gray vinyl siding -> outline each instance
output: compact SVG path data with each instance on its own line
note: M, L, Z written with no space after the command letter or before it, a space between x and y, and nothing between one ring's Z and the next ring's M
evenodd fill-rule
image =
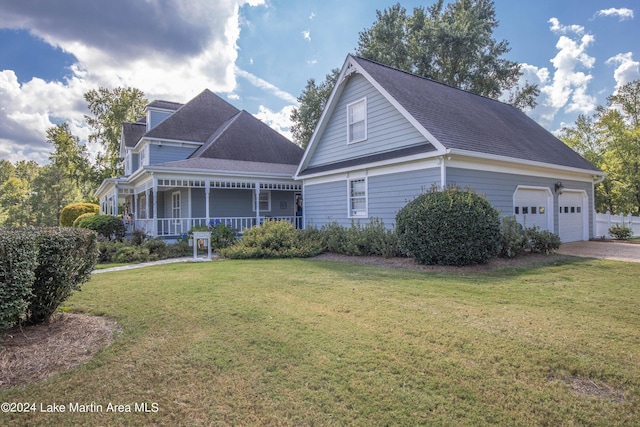
M317 149L310 159L309 166L317 166L388 151L402 147L412 146L426 141L424 137L361 75L353 75L348 82L329 120L326 128L317 144ZM367 101L367 139L356 143L347 144L347 105L365 97Z
M149 125L148 130L150 130L157 126L158 124L173 114L173 112L153 110L151 109L149 112Z
M397 212L409 202L428 189L434 184L440 184L440 168L412 171L401 173L367 177L367 218L354 218L353 221L358 222L362 225L368 223L369 219L374 217L382 220L387 228L392 229L395 225L395 219ZM345 227L351 226L352 219L348 217L348 180L339 181L305 186L304 199L304 209L305 225L319 227L334 221Z
M187 159L193 152L194 148L192 147L182 147L163 145L149 144L148 148L149 152L149 165L151 165L168 162Z
M351 222L347 217L347 185L345 180L340 181L311 185L306 185L304 191L304 209L305 227L310 226L319 228L331 222L336 221L347 227Z
M293 192L279 191L271 190L271 211L267 212L263 212L265 216L277 217L282 216L295 216L295 205L294 194Z
M139 155L140 154L131 152L129 155L130 155L132 160L131 163L132 164L131 171L132 173L136 171L139 167Z
M554 232L558 234L559 228L558 207L558 195L555 191L555 184L559 179L511 174L455 168L447 168L447 184L474 188L479 194L484 194L489 202L498 210L502 216L509 216L514 214L513 205L513 195L518 185L526 186L545 187L550 189L553 195L553 214ZM562 180L565 189L585 190L589 199L589 205L593 207L593 195L591 183L576 181ZM593 209L589 209L589 236L593 238Z

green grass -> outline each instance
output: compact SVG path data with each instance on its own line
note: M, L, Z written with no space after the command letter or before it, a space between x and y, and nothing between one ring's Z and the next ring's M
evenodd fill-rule
M570 259L546 267L510 269L482 274L440 274L309 260L223 261L167 265L97 275L67 302L67 309L114 317L123 328L116 341L84 366L30 386L0 392L0 401L56 403L115 404L158 403L158 413L0 414L0 425L319 425L337 426L418 425L593 426L639 425L640 416L640 264Z

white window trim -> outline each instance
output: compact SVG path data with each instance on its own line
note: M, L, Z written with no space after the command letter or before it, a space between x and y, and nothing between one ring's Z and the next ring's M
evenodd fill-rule
M352 144L366 140L368 136L368 121L367 98L365 97L351 103L347 104L346 111L347 135L347 145ZM364 105L364 134L363 138L351 140L351 134L350 130L351 124L349 120L349 112L351 107L362 102Z
M263 194L267 194L267 202L268 208L266 209L260 209L260 212L271 212L271 206L272 208L271 201L271 190L260 190L260 195L259 193L260 198ZM253 192L253 205L252 203L254 213L256 210L256 204L255 189Z
M367 177L358 177L356 178L351 178L347 180L347 204L348 218L368 218L368 181ZM355 181L364 181L364 194L365 204L364 211L354 214L352 208L352 199L353 199L351 191L351 183Z

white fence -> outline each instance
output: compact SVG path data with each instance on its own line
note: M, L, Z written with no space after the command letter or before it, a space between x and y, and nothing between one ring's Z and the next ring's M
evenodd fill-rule
M618 215L613 215L608 212L604 214L595 213L596 221L596 228L595 233L596 237L600 237L611 238L608 231L611 226L616 225L624 225L632 229L633 233L633 237L640 237L640 217L630 215L626 216L622 214Z

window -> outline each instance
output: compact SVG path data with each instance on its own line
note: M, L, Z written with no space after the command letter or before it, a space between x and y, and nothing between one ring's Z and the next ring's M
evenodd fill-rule
M366 97L347 106L347 111L348 139L347 143L351 143L361 141L367 138L366 102Z
M349 185L349 217L367 217L367 190L366 179L356 179L348 181Z
M267 191L263 190L259 192L259 208L260 212L265 212L271 211L271 191ZM253 211L256 211L255 200L255 193L254 191Z
M140 150L139 157L139 165L142 166L146 166L148 165L147 158L147 152L148 146L146 145Z

